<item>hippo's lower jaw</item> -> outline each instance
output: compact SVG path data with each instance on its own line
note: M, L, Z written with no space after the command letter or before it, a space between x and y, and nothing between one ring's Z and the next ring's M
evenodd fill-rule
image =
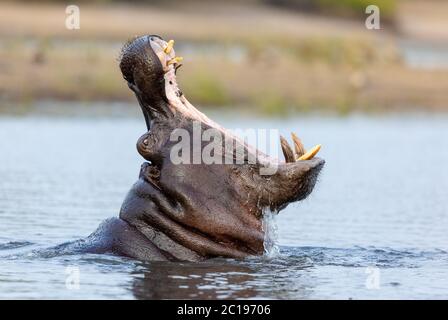
M186 260L195 261L218 256L240 258L250 255L263 255L264 232L262 228L262 218L264 209L279 211L292 202L304 199L312 192L319 173L324 164L324 160L313 157L319 147L306 154L299 139L293 135L295 153L285 139L281 137L281 144L286 162L279 162L231 135L228 131L211 120L190 104L178 87L175 74L181 60L175 57L172 40L169 44L157 36L142 36L131 41L123 48L120 66L124 78L136 96L143 111L148 130L137 142L137 150L148 161L142 165L139 178L128 194L122 206L119 220L108 221L108 226L102 228L101 234L110 240L104 248L120 254L143 260ZM204 161L193 164L189 163L192 157L185 150L195 150L195 129L199 125L201 131L199 135L200 151L204 151L210 141L204 143L201 138L207 129L222 134L222 138L211 152L223 161L209 164ZM178 156L179 136L185 148L180 153L184 162L174 161L173 153Z

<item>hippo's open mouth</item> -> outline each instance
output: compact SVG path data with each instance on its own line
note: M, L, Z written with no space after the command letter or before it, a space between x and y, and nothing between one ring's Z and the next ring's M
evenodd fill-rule
M292 134L293 149L282 136L280 140L285 162L273 159L236 137L195 108L187 99L177 84L176 73L182 59L176 56L172 41L167 42L157 36L142 36L129 42L123 49L120 66L124 78L136 96L142 109L148 130L137 142L137 150L148 162L142 166L140 178L128 195L121 209L120 218L136 228L164 252L169 252L174 258L192 260L216 256L240 257L263 253L264 233L261 220L265 207L278 212L292 202L305 199L312 191L325 160L313 157L319 151L320 145L306 152L299 138ZM213 153L214 159L222 157L223 162L194 162L194 156L184 150L195 150L195 127L200 124L200 137L211 129L222 135L223 139L216 144ZM184 141L181 158L188 161L179 162L173 160L173 150L181 140L172 140L173 132L181 132L192 138ZM210 142L200 141L200 151L204 150ZM242 151L242 162L227 162L238 158ZM263 169L274 168L271 174L263 174ZM185 140L185 135L179 133L177 137ZM230 146L223 141L232 141Z

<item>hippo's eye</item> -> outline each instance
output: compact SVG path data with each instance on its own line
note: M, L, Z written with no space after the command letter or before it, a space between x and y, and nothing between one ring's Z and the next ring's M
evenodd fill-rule
M143 143L144 145L148 145L148 140L146 139L144 139Z

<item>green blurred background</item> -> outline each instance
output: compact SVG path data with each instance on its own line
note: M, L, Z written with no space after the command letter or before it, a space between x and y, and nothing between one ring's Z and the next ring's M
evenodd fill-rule
M316 111L346 114L354 111L371 112L420 110L431 111L448 111L448 1L442 0L260 0L238 1L166 1L135 1L128 3L113 1L77 1L68 3L61 1L38 1L0 2L0 109L8 111L19 110L38 101L77 101L134 102L134 98L122 79L117 60L123 43L134 35L154 34L176 41L176 53L184 57L184 65L178 72L180 85L192 104L214 108L236 107L267 114L279 114ZM381 30L367 30L365 9L368 4L374 4L381 8ZM80 9L80 30L68 30L65 26L67 4L77 4Z

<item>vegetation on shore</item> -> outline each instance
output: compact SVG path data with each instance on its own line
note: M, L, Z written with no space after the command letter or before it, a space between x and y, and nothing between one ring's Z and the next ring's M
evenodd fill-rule
M177 54L185 56L184 65L179 71L179 81L188 98L196 104L217 107L230 105L243 106L266 113L283 113L294 111L326 110L345 113L355 110L397 110L410 107L430 109L447 109L448 71L412 69L403 62L394 34L384 31L378 34L368 33L359 22L333 21L329 24L328 19L299 14L263 6L237 8L241 16L231 16L236 9L226 5L218 13L192 7L181 10L174 8L111 6L81 5L82 23L80 31L69 31L63 28L64 7L49 3L38 8L21 4L5 4L5 10L0 15L0 32L2 36L0 58L0 100L26 103L41 99L95 101L133 101L133 97L121 78L117 60L121 45L129 35L151 32L175 39ZM32 15L39 16L38 9L46 17L42 24L28 20ZM16 17L22 28L6 29L6 24Z

